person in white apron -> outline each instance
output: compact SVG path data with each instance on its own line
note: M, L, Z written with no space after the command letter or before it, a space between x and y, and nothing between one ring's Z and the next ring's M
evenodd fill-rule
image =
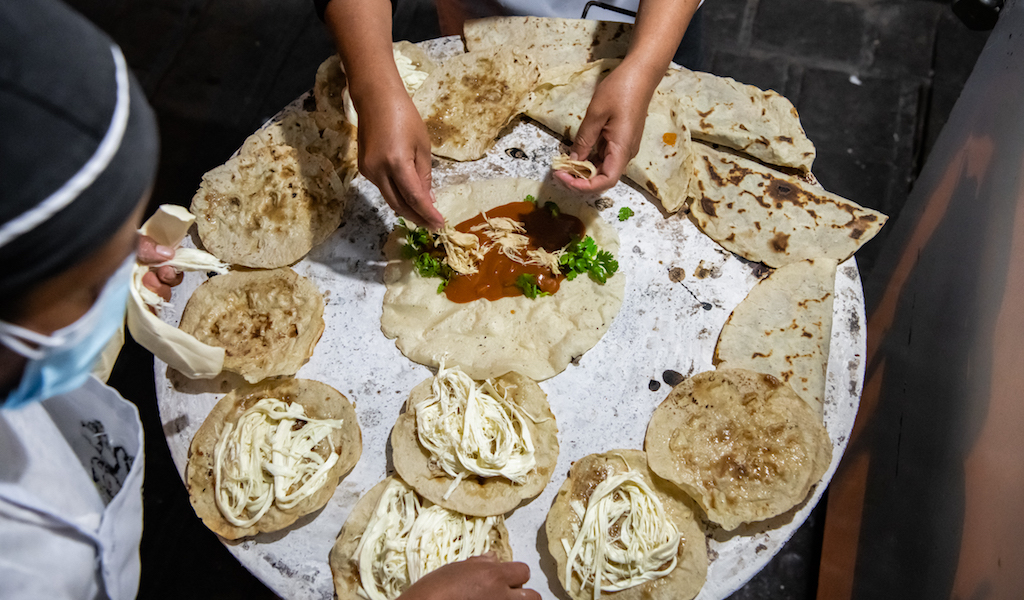
M404 87L393 58L391 46L391 4L385 0L318 0L344 66L353 103L359 118L358 145L360 172L379 188L384 199L401 216L435 230L443 226L443 218L435 207L431 183L431 156L428 132ZM598 85L569 153L572 158L593 160L599 171L592 179L576 179L560 171L554 174L565 186L580 192L599 193L616 185L630 159L637 153L651 97L675 54L701 0L638 0L631 44L622 63ZM578 18L587 2L576 0L437 0L442 35L460 34L464 19L493 15L530 15Z
M135 598L140 578L139 548L142 528L143 435L136 408L89 373L104 347L122 325L141 218L157 163L158 143L155 118L121 53L113 42L79 15L55 0L0 2L0 220L0 596L6 599Z

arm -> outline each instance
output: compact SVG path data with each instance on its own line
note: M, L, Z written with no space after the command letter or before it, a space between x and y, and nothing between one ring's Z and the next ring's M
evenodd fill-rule
M568 186L579 191L600 192L613 187L622 174L627 164L638 151L650 101L667 68L693 15L699 4L699 0L641 0L630 47L622 63L598 85L571 149L571 158L584 159L594 155L599 174L590 180L576 179L566 173L556 172L555 176Z
M501 563L497 561L493 553L487 554L447 565L428 574L414 584L400 596L399 600L540 600L540 595L535 591L521 587L529 580L529 567L522 563L514 562Z
M332 0L325 10L325 22L333 37L346 72L351 96L359 118L358 139L359 167L364 176L377 186L388 203L399 215L421 225L436 228L443 226L443 218L433 205L434 199L431 189L431 165L430 144L425 125L406 91L394 61L391 40L391 5L383 0Z

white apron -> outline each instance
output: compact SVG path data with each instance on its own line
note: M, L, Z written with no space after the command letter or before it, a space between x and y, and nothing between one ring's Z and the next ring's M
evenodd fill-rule
M5 599L87 599L94 598L131 599L137 595L140 573L139 547L142 529L143 435L136 407L122 398L116 391L91 377L86 384L72 392L18 409L0 410L0 595Z

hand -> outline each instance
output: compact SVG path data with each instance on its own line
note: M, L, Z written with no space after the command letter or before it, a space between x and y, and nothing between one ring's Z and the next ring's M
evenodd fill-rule
M171 266L152 268L143 278L143 285L147 288L161 296L165 301L169 301L171 297L171 288L181 283L183 275ZM172 259L176 250L167 246L159 245L151 238L147 236L139 236L137 251L137 259L144 264L157 264Z
M574 177L564 172L556 172L554 176L568 187L581 192L600 193L614 186L621 176L627 164L638 152L646 119L648 107L654 88L644 81L642 75L630 69L623 63L598 84L583 121L580 126L570 152L570 158L577 160L591 159L599 172L589 180Z
M425 125L408 95L403 90L390 94L391 98L377 98L371 110L359 112L358 144L360 172L379 188L384 198L398 215L416 224L436 230L444 227L444 219L434 206L435 198L431 188L431 163L430 142Z
M400 596L400 600L540 600L539 592L521 587L529 580L529 566L518 562L499 562L492 551L486 554L444 566L424 576Z

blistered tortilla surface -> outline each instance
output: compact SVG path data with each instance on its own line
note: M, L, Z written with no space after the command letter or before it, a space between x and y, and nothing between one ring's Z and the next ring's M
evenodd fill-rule
M522 500L535 497L543 491L554 472L558 455L557 424L544 392L534 381L517 373L508 373L496 379L495 384L499 391L508 390L508 398L521 408L535 448L536 466L528 475L525 484L516 484L503 477L478 477L471 474L461 481L447 501L443 497L454 480L434 463L429 451L421 445L418 438L415 405L425 400L431 393L432 376L419 384L412 390L404 412L399 417L391 435L394 466L399 475L422 496L443 507L472 516L490 516L503 514L517 507Z
M227 539L236 539L279 530L290 525L303 516L318 510L328 502L340 481L357 463L362 451L362 437L354 407L343 395L332 387L318 381L298 379L288 379L263 382L234 390L223 397L214 407L195 435L189 449L185 480L193 508L202 521L214 532ZM214 495L214 449L226 423L236 423L242 413L263 398L273 398L301 404L309 417L321 419L343 419L342 427L331 432L330 439L339 453L339 459L331 469L324 486L289 510L281 510L275 505L256 523L248 527L238 527L227 521L217 506Z
M694 142L694 174L690 182L690 217L701 230L723 247L748 260L776 267L806 259L827 258L840 262L848 258L877 233L887 219L885 215L828 192L796 176L772 169L748 158Z
M324 300L314 284L289 268L265 271L235 272L213 277L197 288L184 309L179 328L204 343L225 349L224 369L242 375L250 384L272 376L293 375L307 361L324 330Z
M341 530L336 541L329 554L329 562L333 577L335 592L338 600L366 600L359 594L360 582L358 559L356 552L362 536L375 510L381 496L393 477L389 477L375 485L361 497L353 508ZM491 548L500 562L512 561L512 551L508 532L502 518L491 531Z
M529 94L539 80L539 71L530 57L517 51L504 47L466 53L449 58L430 74L413 96L413 101L425 123L431 143L431 151L436 155L462 161L479 159L486 153L506 124L523 110Z
M696 596L706 580L708 565L706 539L692 506L692 501L677 487L660 477L648 467L648 459L643 451L636 450L612 450L604 453L588 455L576 461L570 469L569 476L558 491L545 522L549 551L557 563L559 581L574 600L591 600L594 596L592 587L580 588L580 582L574 578L569 587L562 580L568 558L561 542L563 538L571 543L574 539L572 531L573 523L579 521L569 503L577 499L586 507L593 490L606 478L630 469L636 470L657 495L682 538L677 555L677 565L668 575L618 592L602 592L600 596L622 600L688 600Z
M191 211L196 217L196 225L205 249L227 263L257 268L273 268L289 265L304 257L312 247L326 239L340 225L344 206L344 188L330 160L290 145L260 145L231 159L205 174L199 189L192 200Z
M482 299L467 303L455 303L437 292L439 279L419 277L411 261L401 256L402 234L396 229L383 247L388 262L384 274L386 289L380 328L409 359L429 367L438 367L440 358L447 356L449 364L458 364L472 379L481 380L516 371L536 381L547 379L562 371L573 358L583 354L597 343L607 330L621 305L627 273L619 271L602 286L584 275L562 283L557 294L532 300L522 295L493 301ZM541 203L555 201L563 212L577 216L600 247L617 256L619 249L617 233L584 198L556 184L526 179L496 179L452 186L437 191L437 208L450 224L457 224L492 208L533 196Z
M581 65L588 62L604 58L623 58L628 49L634 25L628 23L596 21L587 19L572 19L529 17L489 17L475 20L467 20L464 25L464 36L467 48L472 51L498 47L513 47L531 55L543 70L569 63Z
M780 268L758 283L734 309L720 333L713 360L719 368L741 368L772 375L791 386L819 415L823 417L828 356L831 337L836 263L828 258L789 264Z
M700 504L709 519L728 531L744 523L760 521L783 514L802 502L827 469L831 459L832 446L820 417L787 385L772 376L741 369L720 369L695 375L674 388L653 414L644 440L651 470L678 485Z

